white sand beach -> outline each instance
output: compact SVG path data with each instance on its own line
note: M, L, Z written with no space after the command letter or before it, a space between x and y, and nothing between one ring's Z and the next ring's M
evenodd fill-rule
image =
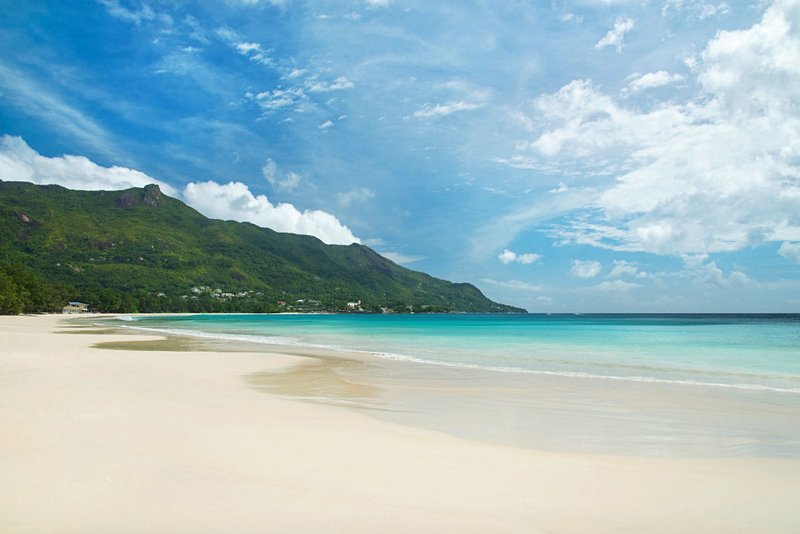
M752 458L656 458L545 452L484 443L380 420L348 408L301 402L250 388L245 376L302 364L305 358L258 352L132 351L92 348L99 341L151 339L155 337L91 333L58 316L0 317L0 532L6 533L433 532L800 532L800 460Z

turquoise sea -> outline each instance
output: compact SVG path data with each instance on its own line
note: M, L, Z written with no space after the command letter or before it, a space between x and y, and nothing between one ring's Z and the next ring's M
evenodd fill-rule
M351 315L238 315L132 316L115 319L111 323L136 330L204 338L241 347L242 341L264 350L321 356L284 371L259 373L242 378L251 387L306 401L348 406L379 418L467 438L550 451L659 456L743 456L800 458L800 315Z
M382 358L457 368L468 368L493 372L568 376L620 381L663 383L687 386L769 391L788 394L800 394L800 315L451 315L195 315L191 316L123 317L118 322L126 326L175 334L288 346L313 347L369 353Z

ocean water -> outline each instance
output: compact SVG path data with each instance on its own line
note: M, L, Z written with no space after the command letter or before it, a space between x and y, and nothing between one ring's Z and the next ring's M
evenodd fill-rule
M113 321L119 325L168 333L267 344L368 353L382 358L425 365L499 373L570 377L619 382L665 384L685 387L761 391L800 396L800 315L471 315L322 315L195 315L191 316L125 317Z

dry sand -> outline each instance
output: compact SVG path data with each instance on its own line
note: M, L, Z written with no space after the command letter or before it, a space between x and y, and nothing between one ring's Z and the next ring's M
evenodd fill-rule
M800 532L800 460L745 458L710 459L656 458L549 453L464 440L436 432L392 424L346 408L299 402L249 388L245 376L299 364L304 358L262 353L127 351L92 348L101 336L72 327L59 316L0 317L0 532L83 533L362 532ZM108 335L101 340L152 338Z

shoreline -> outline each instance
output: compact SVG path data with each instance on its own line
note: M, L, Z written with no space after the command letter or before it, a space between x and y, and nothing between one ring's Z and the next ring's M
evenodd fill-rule
M124 350L91 347L98 342L155 341L164 336L84 333L60 316L0 317L0 335L5 340L0 363L0 524L2 532L253 532L270 531L509 532L626 532L659 531L794 532L800 528L800 460L767 458L661 458L549 452L491 444L390 422L339 406L305 402L252 388L246 379L264 372L276 375L290 371L305 380L313 373L306 358L267 352Z
M161 350L182 346L181 350L258 351L310 358L301 366L250 375L246 383L265 392L299 400L354 408L376 418L416 428L424 428L478 441L546 451L639 456L702 457L771 457L800 459L800 391L670 380L623 378L573 373L541 372L507 372L493 368L425 361L414 358L316 345L285 345L205 332L158 327L139 327L126 323L119 326L120 332L156 333L167 336L170 342L98 344L103 347Z

